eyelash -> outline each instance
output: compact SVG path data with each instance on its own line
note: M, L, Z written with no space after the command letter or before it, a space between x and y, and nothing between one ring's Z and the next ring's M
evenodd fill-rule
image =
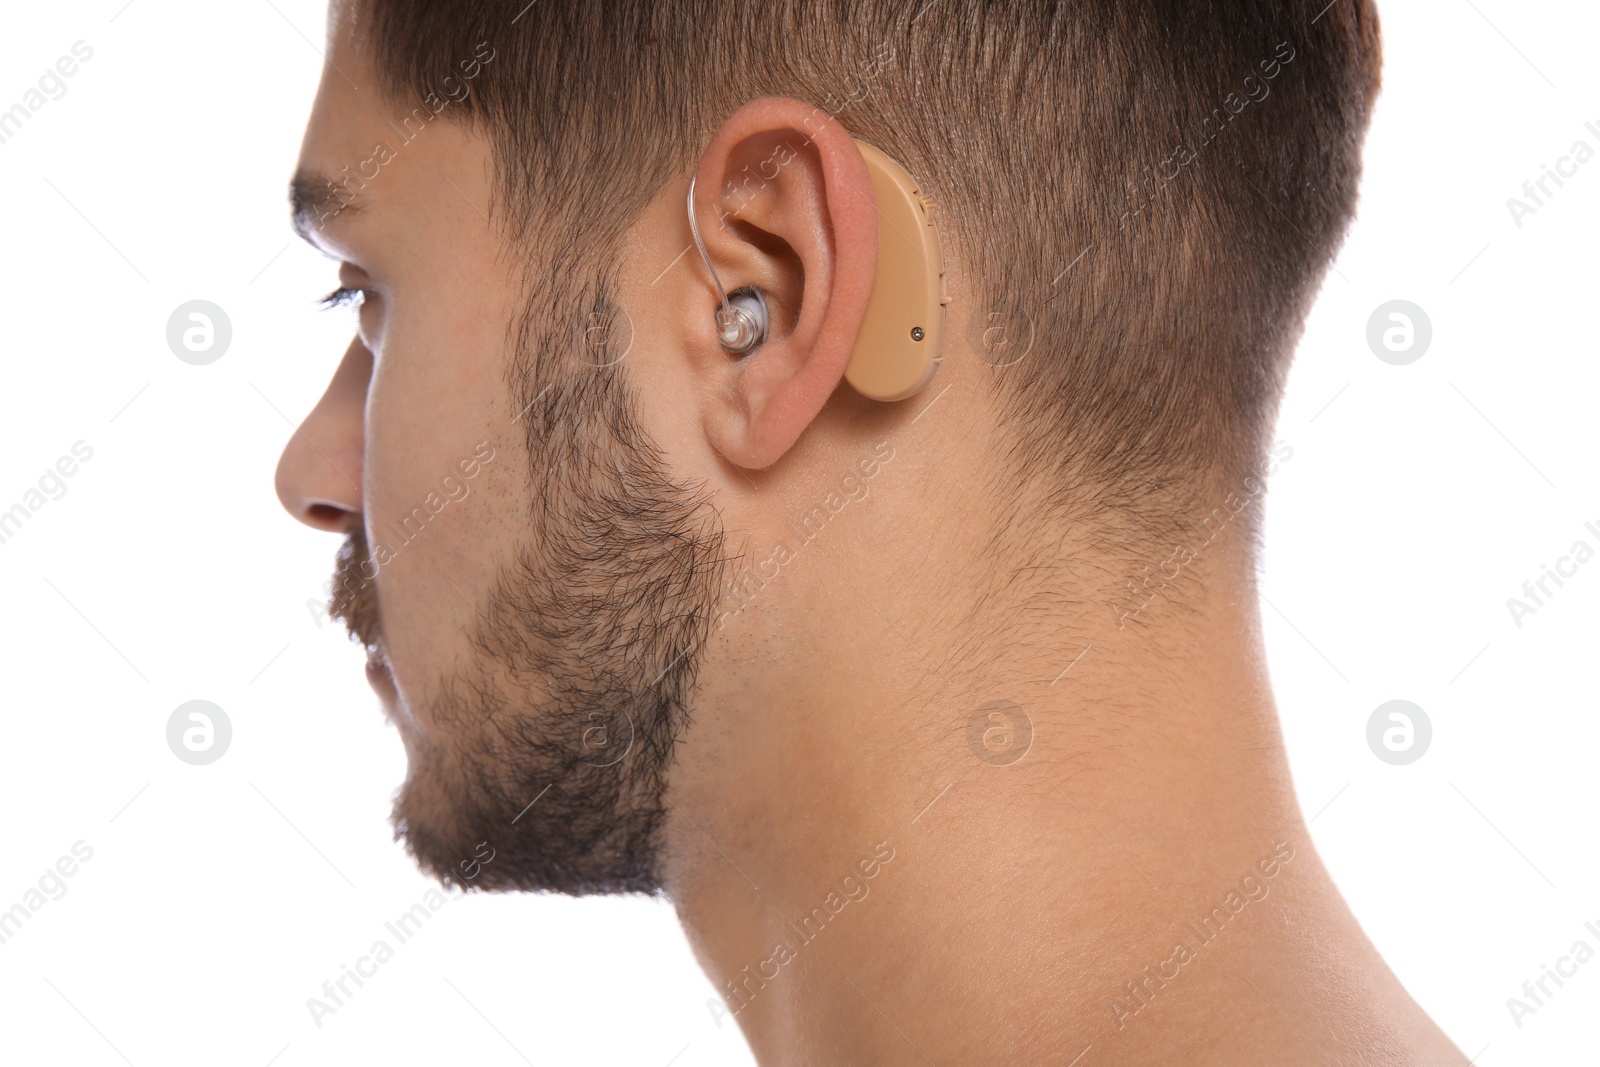
M336 307L364 302L364 290L341 286L318 301L324 310Z

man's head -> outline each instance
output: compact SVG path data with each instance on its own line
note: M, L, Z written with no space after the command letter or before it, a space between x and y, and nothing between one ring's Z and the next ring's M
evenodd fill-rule
M1376 20L1369 3L990 2L704 3L341 1L330 12L329 64L307 132L296 191L307 236L343 262L341 284L365 292L359 336L279 467L280 496L307 523L349 534L333 608L375 652L375 678L411 758L395 826L430 871L470 887L642 891L662 884L662 822L680 791L728 797L727 834L756 833L763 792L831 760L830 788L863 792L911 723L959 727L995 675L1028 670L1045 645L1082 646L1126 620L1122 586L1259 468L1300 321L1354 205L1360 144L1377 82ZM925 392L898 405L868 402L840 384L875 276L877 230L856 137L902 162L937 207L953 295L943 364ZM749 356L731 358L714 340L714 289L690 246L683 193L692 174L708 204L707 247L727 287L760 286L772 307L772 337ZM857 723L828 695L893 692L880 721ZM1247 547L1226 573L1246 582Z

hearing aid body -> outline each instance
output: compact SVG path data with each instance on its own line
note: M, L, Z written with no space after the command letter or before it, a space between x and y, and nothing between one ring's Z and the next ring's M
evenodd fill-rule
M877 268L868 305L844 378L859 394L885 403L908 398L928 385L942 356L946 304L942 248L929 199L921 195L913 179L896 161L871 144L856 140L870 176L879 219ZM719 342L730 352L746 354L765 340L768 326L764 296L751 287L735 291L754 295L735 306L721 283L700 236L694 208L694 181L692 177L687 200L691 233L721 298L716 313Z
M943 354L946 296L941 242L932 214L932 203L919 192L912 177L897 162L876 147L857 140L874 186L879 217L878 259L872 294L844 379L858 392L872 399L890 402L913 396L929 383Z

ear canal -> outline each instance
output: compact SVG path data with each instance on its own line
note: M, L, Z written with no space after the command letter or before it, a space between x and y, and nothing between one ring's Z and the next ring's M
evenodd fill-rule
M769 314L764 295L758 288L746 286L727 295L727 306L718 308L716 313L720 343L729 351L736 354L746 354L767 339L769 327Z

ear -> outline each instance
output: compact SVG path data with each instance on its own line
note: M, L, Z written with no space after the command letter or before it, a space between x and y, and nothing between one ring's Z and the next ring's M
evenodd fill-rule
M767 468L789 451L841 382L866 313L877 269L878 215L871 177L855 140L825 111L795 99L768 97L742 105L719 129L696 165L694 210L709 255L727 293L748 285L761 288L770 312L767 340L743 357L723 350L715 338L716 287L697 254L690 254L697 293L703 284L704 299L691 298L689 329L697 363L710 378L703 427L713 446L730 461L744 468Z

